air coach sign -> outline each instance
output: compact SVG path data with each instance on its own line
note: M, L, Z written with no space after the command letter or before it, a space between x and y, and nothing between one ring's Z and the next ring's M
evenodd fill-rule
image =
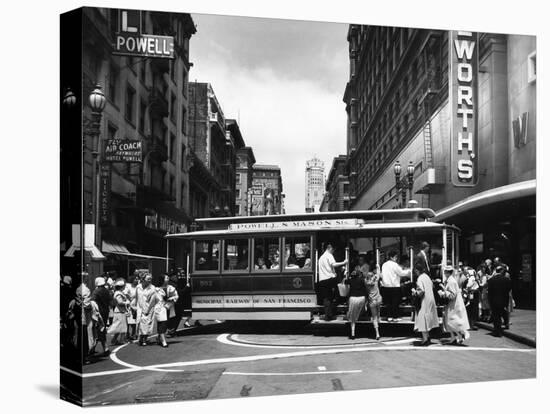
M478 151L477 117L478 107L477 86L478 64L478 41L476 33L460 31L451 31L449 37L449 54L450 58L449 73L449 99L451 111L451 181L455 186L466 187L476 186L478 177Z
M114 139L106 141L104 156L104 160L107 162L123 162L142 163L142 142L138 140L123 140Z
M120 55L161 58L174 58L174 38L171 36L161 36L149 34L142 34L142 20L141 11L135 10L121 10L119 16L119 31L115 35L115 42L113 54Z

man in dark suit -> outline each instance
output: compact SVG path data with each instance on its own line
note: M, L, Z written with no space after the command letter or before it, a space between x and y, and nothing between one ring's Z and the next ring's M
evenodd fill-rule
M505 269L501 264L495 268L495 275L488 280L488 297L493 319L494 331L494 336L502 336L502 318L507 324L508 318L508 313L507 308L511 287L511 280L505 276Z
M429 257L430 244L425 241L421 242L421 247L419 253L416 255L414 268L423 270L421 271L431 277L431 265Z

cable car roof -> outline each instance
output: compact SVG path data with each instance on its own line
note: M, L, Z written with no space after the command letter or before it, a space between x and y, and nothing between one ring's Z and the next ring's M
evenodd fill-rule
M182 238L189 239L215 237L225 237L233 235L238 237L259 234L272 234L270 235L301 233L307 233L323 231L369 232L376 233L372 235L382 234L393 235L398 235L404 232L417 231L425 233L429 232L440 231L444 228L447 228L459 231L457 227L445 224L426 221L414 222L395 222L373 223L366 222L359 220L354 224L335 224L331 222L328 224L324 225L322 220L317 220L318 224L312 219L313 225L284 228L279 227L269 228L264 227L258 228L248 227L228 228L224 229L204 230L186 233L170 234L164 237L171 238ZM247 225L241 223L242 227Z

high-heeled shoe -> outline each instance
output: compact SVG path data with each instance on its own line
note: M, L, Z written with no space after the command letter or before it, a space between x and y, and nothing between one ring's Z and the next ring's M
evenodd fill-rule
M163 343L165 344L160 344L161 347L166 348L168 347L168 343Z

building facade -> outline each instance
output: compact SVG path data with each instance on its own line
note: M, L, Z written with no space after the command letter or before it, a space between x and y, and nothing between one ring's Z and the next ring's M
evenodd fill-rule
M462 230L460 250L462 259L475 266L484 258L498 256L511 267L517 300L524 306L534 306L535 279L536 80L536 39L531 36L507 35L351 25L348 32L350 67L350 76L344 95L348 117L347 150L351 209L383 209L406 205L407 198L396 192L395 162L399 161L405 171L410 162L414 169L412 195L418 206L432 208L440 221L458 225Z
M305 175L305 212L318 212L324 197L325 187L324 162L316 157L306 162Z
M284 197L282 179L280 167L276 165L263 165L255 164L252 169L252 189L249 197L250 215L284 214L283 203Z
M322 211L342 211L349 210L350 206L349 191L349 180L346 171L347 155L340 155L334 159L326 181L325 194L319 209Z
M251 147L245 146L237 151L236 187L235 212L235 216L246 216L250 215L250 200L253 182L253 166L256 162L254 153Z
M194 82L189 84L189 130L192 165L190 169L190 188L191 214L195 218L235 214L235 204L236 152L245 145L236 121L225 118L222 108L210 84Z
M164 235L168 232L185 231L190 221L189 207L188 140L187 130L189 55L190 38L197 31L189 14L131 11L139 16L141 33L173 36L174 58L122 56L114 53L115 36L121 29L121 9L83 8L81 12L82 25L81 96L78 90L82 114L82 123L84 142L83 193L84 221L95 232L94 243L104 256L91 271L96 274L104 270L124 276L135 267L165 266L159 259L167 253ZM129 140L142 143L142 162L106 162L104 145L112 139ZM89 95L98 85L103 91L106 103L99 120L95 120L87 101ZM68 231L62 225L62 240L70 245ZM62 188L72 195L69 186L65 189L62 176ZM67 86L77 89L79 84ZM183 259L181 254L178 258L180 264Z

